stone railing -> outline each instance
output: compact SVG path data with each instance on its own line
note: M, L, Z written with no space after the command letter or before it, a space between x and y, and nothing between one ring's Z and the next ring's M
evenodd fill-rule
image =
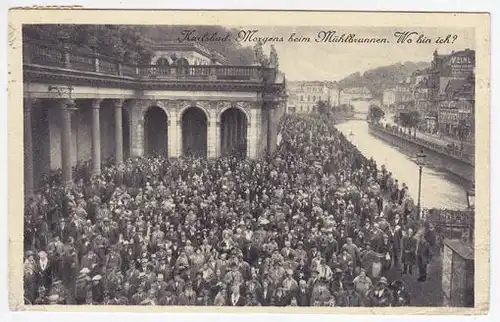
M432 223L441 242L445 239L460 239L466 243L473 244L474 240L474 210L461 210L439 209L434 208L432 209L423 209L423 217L425 221Z
M396 126L384 126L380 124L370 123L370 126L380 131L402 138L415 144L421 146L450 157L463 162L470 165L474 165L475 163L474 155L470 155L459 150L450 148L446 146L429 141L418 137L414 137L413 135L407 134L400 130L400 128Z
M112 58L97 54L80 52L63 47L53 45L31 40L25 40L23 43L23 62L25 66L36 65L40 66L55 67L78 71L89 72L133 78L148 79L190 79L232 81L256 81L261 82L265 75L266 69L260 66L205 65L172 66L150 65L138 65L126 64Z

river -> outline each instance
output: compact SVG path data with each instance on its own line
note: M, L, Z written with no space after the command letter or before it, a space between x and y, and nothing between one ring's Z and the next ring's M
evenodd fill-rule
M356 120L352 120L337 125L337 128L368 158L373 157L379 167L384 163L386 167L401 184L406 182L410 193L416 204L418 196L418 166L412 161L410 157L400 152L398 148L394 147L379 139L369 134L367 121ZM467 206L466 189L466 184L448 173L427 166L423 168L422 183L421 206L427 208L436 208L465 209ZM351 131L353 135L350 136Z

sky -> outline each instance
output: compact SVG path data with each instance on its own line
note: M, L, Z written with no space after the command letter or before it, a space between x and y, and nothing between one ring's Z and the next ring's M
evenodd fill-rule
M274 45L278 54L280 70L284 72L287 80L295 81L300 80L309 81L316 80L337 81L357 71L362 72L372 68L408 61L419 62L431 62L433 53L436 48L441 55L468 48L475 49L474 29L417 28L360 27L309 27L274 27L244 26L237 29L244 30L258 30L253 37L283 37L284 41L268 41L263 47L268 54L272 43ZM335 31L335 35L348 34L354 34L359 38L374 37L387 39L388 43L375 44L371 43L358 44L352 43L314 42L321 31ZM412 43L396 44L395 32L417 32L418 34L411 35ZM289 42L288 38L293 33L311 38L311 42ZM434 41L439 37L445 38L449 34L449 44L438 44ZM431 43L415 43L420 34L431 40ZM245 46L252 46L256 41L240 39L240 43Z

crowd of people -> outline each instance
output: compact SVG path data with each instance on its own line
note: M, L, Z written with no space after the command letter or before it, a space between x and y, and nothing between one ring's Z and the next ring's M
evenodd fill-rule
M101 174L91 176L89 171L78 171L75 184L70 189L51 181L33 197L26 201L24 227L24 291L26 304L262 306L380 306L409 305L410 296L404 282L390 279L393 270L412 275L424 282L435 239L432 226L417 220L417 211L404 183L400 184L384 166L378 168L374 160L365 158L328 120L319 117L286 115L280 122L281 142L272 156L257 160L228 156L212 160L197 158L167 159L158 155L131 159L118 166L110 165L104 167Z

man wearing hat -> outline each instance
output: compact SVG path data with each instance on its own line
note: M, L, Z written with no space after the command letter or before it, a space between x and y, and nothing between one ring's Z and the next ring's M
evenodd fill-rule
M320 281L322 282L317 283L311 293L311 298L310 298L312 307L313 306L318 306L326 305L328 302L332 297L331 293L330 292L327 287L327 285L324 281Z
M92 284L91 288L92 294L92 302L95 304L103 304L104 302L104 289L101 279L102 281L102 276L100 275L95 275L92 279Z
M137 287L137 291L136 293L132 295L131 302L132 305L140 305L146 298L146 294L143 286L139 286Z
M26 259L24 263L24 295L31 305L36 299L37 283L36 264L34 257L34 253L29 250L25 252Z
M177 297L172 290L173 289L167 288L164 295L163 296L159 298L159 305L176 305L178 304L178 300Z
M91 272L93 270L98 266L99 262L98 256L95 253L93 248L88 249L88 253L82 257L81 264L80 266L83 268L84 267L88 268Z
M391 290L389 289L387 280L385 277L381 277L379 281L375 286L369 293L368 298L371 306L380 307L392 306L393 302L393 295Z
M88 268L85 267L81 269L78 277L75 284L75 300L76 304L85 304L89 283L91 279L88 275L90 271Z
M178 299L179 303L179 305L191 305L189 306L195 305L196 298L197 296L194 290L193 289L193 285L191 281L187 281L184 289L179 295Z

